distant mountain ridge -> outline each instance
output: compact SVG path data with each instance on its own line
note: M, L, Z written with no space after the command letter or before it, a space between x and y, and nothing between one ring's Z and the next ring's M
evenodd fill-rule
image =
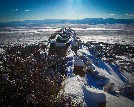
M107 18L103 19L105 18L87 18L83 19L79 19L81 20L77 19L76 20L66 19L53 19L37 20L30 20L18 21L4 22L0 22L0 27L13 26L40 26L46 24L68 24L66 23L73 24L94 24L92 25L101 24L134 24L134 19L121 19Z

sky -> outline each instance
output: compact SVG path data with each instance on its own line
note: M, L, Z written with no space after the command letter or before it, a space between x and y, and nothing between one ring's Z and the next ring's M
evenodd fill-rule
M0 0L0 21L12 21L31 20L35 20L54 19L74 19L93 18L108 18L127 19L134 19L134 0Z

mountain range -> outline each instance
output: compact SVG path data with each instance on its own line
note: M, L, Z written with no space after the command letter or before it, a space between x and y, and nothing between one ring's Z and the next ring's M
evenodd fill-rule
M77 19L73 20L69 19L53 19L37 20L32 20L16 21L4 22L0 22L0 27L4 27L11 26L9 27L14 26L41 26L45 24L88 24L92 25L101 24L134 24L134 19L121 19L107 18L103 19L105 18L87 18L83 19Z

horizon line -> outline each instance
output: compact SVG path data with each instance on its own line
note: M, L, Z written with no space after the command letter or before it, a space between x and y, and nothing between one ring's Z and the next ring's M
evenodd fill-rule
M5 22L20 22L23 21L21 22L26 21L30 21L35 20L39 21L48 20L76 20L89 19L117 19L126 20L124 19L129 20L134 20L133 18L109 18L111 17L107 18L103 18L99 17L101 18L97 17L99 18L88 18L74 19L68 19L56 18L58 19L51 18L47 19L49 18L45 19L30 19L20 20L16 20L4 21L0 21L1 22L5 23L3 22L7 23Z

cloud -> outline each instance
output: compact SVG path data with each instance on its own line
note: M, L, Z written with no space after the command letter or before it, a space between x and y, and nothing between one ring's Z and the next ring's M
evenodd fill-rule
M129 17L134 16L134 13L127 13L124 15L129 16L131 16Z
M113 16L116 15L112 13L109 15Z
M71 13L74 14L73 10Z
M29 12L31 10L26 9L28 10L25 10L25 12Z
M17 8L15 9L13 9L12 12L15 11L19 11Z

